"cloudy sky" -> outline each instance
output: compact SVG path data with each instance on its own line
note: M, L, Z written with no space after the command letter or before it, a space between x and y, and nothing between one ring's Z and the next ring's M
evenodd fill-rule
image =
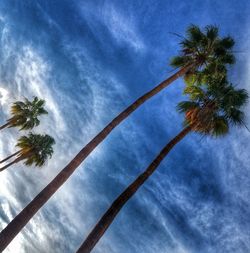
M222 35L232 35L236 42L237 64L229 70L230 80L242 88L250 89L250 33L249 0L182 0L176 1L164 0L0 0L0 122L4 123L9 116L10 104L15 100L35 96L46 99L46 107L50 115L42 118L42 123L34 132L51 134L56 140L55 152L52 159L41 169L18 164L0 174L0 229L4 228L9 221L67 164L82 147L118 113L136 98L153 87L173 72L168 63L170 58L178 53L178 38L173 33L184 34L186 27L191 23L203 26L210 24L218 24ZM222 139L203 138L196 134L191 134L178 144L161 165L158 170L125 207L93 251L99 253L241 253L250 252L250 163L249 148L250 133L245 129L233 128L228 136ZM75 252L92 227L116 196L143 170L166 143L182 129L182 116L175 111L176 103L182 100L183 82L180 80L140 108L114 131L91 155L71 178L30 222L8 247L5 253L66 253ZM16 129L6 129L1 132L0 147L0 156L4 157L15 151L15 142L20 134ZM246 123L250 126L249 105L245 108L247 116Z

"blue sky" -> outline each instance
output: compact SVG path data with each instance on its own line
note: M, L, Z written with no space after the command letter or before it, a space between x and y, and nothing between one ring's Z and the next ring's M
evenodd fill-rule
M250 76L249 1L220 0L163 1L141 0L118 1L104 0L1 0L0 5L0 117L2 124L9 116L10 103L25 96L30 98L35 95L45 99L49 117L44 117L35 132L51 134L56 140L55 154L43 169L29 168L19 164L2 173L0 179L0 228L4 227L64 166L82 147L118 113L136 98L170 75L172 71L168 64L171 57L178 53L178 39L173 32L183 35L187 26L192 23L201 26L215 24L219 26L222 35L232 35L236 41L237 63L229 70L230 80L242 88L249 89ZM160 166L158 170L125 207L93 251L95 253L221 253L246 253L250 251L250 170L249 143L250 133L243 129L233 128L228 136L222 139L203 138L196 134L191 134L176 147ZM112 201L149 163L164 145L182 129L182 115L177 114L175 106L182 98L183 81L179 80L140 108L121 125L97 148L72 177L44 207L6 249L6 253L65 253L74 252ZM0 156L4 157L15 150L15 142L20 134L16 129L1 131ZM246 123L250 125L249 105L246 109Z

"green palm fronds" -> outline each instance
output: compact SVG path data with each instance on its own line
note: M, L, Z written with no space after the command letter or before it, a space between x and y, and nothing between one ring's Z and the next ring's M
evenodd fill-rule
M193 130L205 134L207 134L218 137L216 136L224 135L228 132L230 124L235 125L240 125L244 124L244 113L240 108L245 105L248 99L248 95L245 89L237 89L230 83L229 83L224 79L222 80L210 78L207 86L203 87L195 85L191 85L185 88L185 93L189 96L190 100L179 103L177 108L181 112L185 113L185 125L191 125Z
M208 76L214 75L218 75L222 77L226 75L226 65L230 65L235 62L235 58L232 52L232 49L234 45L234 40L229 36L222 38L219 35L218 28L215 26L206 26L202 31L198 26L192 25L187 29L185 38L180 42L181 50L179 55L172 58L171 63L170 61L171 66L180 68L192 64L193 68L188 71L185 76L185 79L188 84L194 84L194 82L204 82Z
M53 151L53 147L52 147L55 143L54 139L50 136L49 135L45 135L29 133L27 136L21 136L18 140L17 144L16 145L19 149L17 152L0 161L0 163L2 163L6 161L15 156L15 159L11 162L1 168L0 169L1 172L14 164L19 162L23 160L25 160L25 165L29 166L34 165L39 167L43 166L48 159L52 157Z
M16 146L20 148L20 152L19 156L24 158L26 160L25 164L29 166L34 164L34 165L39 167L43 166L47 159L51 158L53 153L53 149L52 147L55 143L54 139L50 136L48 135L44 135L29 133L28 136L24 136L20 137Z
M24 101L18 101L14 103L11 107L11 113L12 117L11 118L7 120L7 124L3 125L6 127L19 127L21 131L22 130L25 130L32 129L40 124L39 116L48 113L44 108L45 102L44 100L37 98L39 97L33 97L35 98L31 101L25 98Z

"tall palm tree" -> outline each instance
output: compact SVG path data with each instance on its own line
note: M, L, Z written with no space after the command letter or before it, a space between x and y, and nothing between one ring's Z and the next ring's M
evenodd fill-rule
M154 88L140 97L117 116L105 127L88 143L87 143L73 159L30 203L26 206L0 234L0 250L4 249L35 214L64 183L72 174L76 169L97 146L108 136L110 132L124 120L141 105L152 97L157 94L178 78L184 76L195 76L196 72L200 75L205 71L205 69L216 71L218 67L210 67L213 66L224 66L234 63L234 57L232 53L232 48L234 44L233 39L229 37L221 38L218 33L218 28L211 26L207 26L203 31L196 26L192 25L187 30L186 38L181 43L181 50L180 55L172 60L171 65L180 69L174 74Z
M157 168L161 162L175 145L181 141L186 135L192 131L200 133L204 135L209 135L217 137L222 136L228 133L230 123L237 125L241 125L243 122L244 114L241 110L241 106L245 104L248 98L247 92L244 90L235 90L231 84L225 84L224 87L212 84L212 85L209 89L205 90L199 87L193 87L193 89L197 88L199 91L195 95L191 94L191 100L182 102L178 105L178 110L185 113L185 123L184 121L185 128L164 147L158 155L143 173L138 176L135 181L128 186L125 191L119 195L102 217L98 222L86 239L77 251L77 253L89 253L94 247L111 224L114 219L121 209L143 184L153 173Z
M47 114L48 112L44 109L45 101L37 97L33 97L35 98L31 101L29 101L26 97L24 101L18 101L14 103L11 107L11 112L12 118L8 119L6 124L0 126L0 130L1 130L7 127L11 128L12 127L19 127L21 131L22 130L26 130L34 128L34 127L39 125L40 121L39 121L38 117L43 114Z
M16 146L19 147L19 151L9 156L5 159L0 162L2 162L6 161L14 156L17 156L16 157L13 161L6 165L1 168L0 167L0 171L2 171L6 169L12 165L19 162L23 160L25 160L25 165L26 165L30 166L34 164L34 165L39 167L43 166L47 159L51 157L53 153L53 149L52 147L55 143L54 139L50 136L49 135L45 135L29 133L28 136L24 136L20 137Z

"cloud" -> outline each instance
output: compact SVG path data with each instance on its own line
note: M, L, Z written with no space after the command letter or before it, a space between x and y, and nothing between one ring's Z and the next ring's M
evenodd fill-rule
M117 112L109 106L115 102L119 107L124 100L118 101L113 100L120 96L119 92L126 94L125 90L114 76L108 76L104 73L92 72L93 67L91 62L82 62L81 57L83 53L76 50L72 51L67 41L62 49L62 54L69 54L79 72L84 69L86 83L71 85L66 94L63 89L68 86L63 86L67 81L57 82L60 72L53 72L56 67L45 60L47 56L41 53L28 43L17 41L11 37L11 29L6 29L2 37L4 44L1 51L2 57L1 61L3 68L1 74L1 87L0 92L3 96L1 101L3 106L1 118L3 122L9 115L9 106L13 101L27 97L37 96L46 100L46 108L50 113L41 120L41 125L34 132L45 132L53 136L56 140L55 152L53 157L43 169L27 168L21 164L16 165L1 174L0 181L2 186L0 194L0 202L1 206L0 215L0 227L3 228L67 163L79 150L81 146L103 126L103 122L110 119L107 115L107 108L110 107L109 114ZM88 173L82 172L80 183L77 177L71 179L46 205L31 221L27 226L13 241L5 252L67 252L72 251L77 247L73 243L77 238L81 240L82 231L86 231L88 223L84 224L84 213L87 218L90 212L90 208L86 208L85 204L93 201L89 196L92 189L91 184L84 187L84 183L89 180ZM15 150L15 143L20 134L16 129L7 129L1 133L0 148L0 153L3 158ZM101 148L97 149L89 160L84 167L92 166L97 153L101 155ZM65 243L65 237L72 238L72 244ZM72 122L78 123L77 127ZM86 112L92 112L88 116Z
M29 95L38 96L38 97L46 100L46 107L52 116L53 118L53 122L55 122L57 131L62 132L66 130L66 126L60 112L59 106L54 98L52 97L50 89L48 88L49 82L48 84L44 83L48 80L47 76L51 75L50 70L48 66L34 51L31 47L24 46L21 54L17 58L17 62L16 60L17 67L15 75L16 76L15 80L20 94L24 94L25 91L29 93Z
M130 101L145 89L138 86L138 93L128 96L127 88L134 92L134 84L122 83L115 72L107 71L107 62L99 54L98 48L103 41L112 43L104 45L108 53L110 48L120 61L120 49L126 48L125 54L134 55L135 51L144 53L146 36L140 33L138 25L141 21L142 15L135 7L124 10L117 2L103 1L104 5L94 6L95 1L78 1L74 13L66 1L60 1L60 5L51 4L47 1L40 1L38 10L36 1L31 1L29 5L13 1L6 1L10 8L1 22L0 60L1 64L0 81L1 122L8 117L10 103L25 96L31 97L37 95L46 99L49 115L43 118L40 126L34 131L47 132L56 138L55 154L43 169L28 168L20 164L0 174L0 228L4 227L65 165L80 149L86 143ZM178 145L174 149L152 177L138 192L122 211L94 250L95 253L112 252L127 253L144 252L196 253L200 252L209 253L219 252L222 248L227 253L235 252L235 247L240 252L248 252L249 208L249 181L247 133L235 130L231 136L223 140L202 139L197 135L192 135ZM24 252L41 253L74 252L84 238L115 197L144 169L165 143L181 129L181 116L177 116L174 105L179 98L180 86L169 87L166 93L149 102L135 113L112 133L94 152L74 174L70 180L59 190L37 214L5 251L9 253ZM3 157L15 150L15 142L20 133L12 128L0 133L0 156ZM157 4L150 20L155 27L154 19L158 19L158 33L154 32L154 40L162 31L161 24L169 21L171 12L164 18L166 12L162 11L160 18L153 16L161 12ZM191 15L189 4L180 3L180 10ZM152 80L145 70L138 74L138 79ZM126 68L127 60L120 65L125 68L124 72L120 69L120 76L131 74ZM157 64L153 75L160 75L164 66ZM89 54L89 46L86 42L93 43L91 50L96 49L95 54ZM24 22L15 21L16 12L19 18L25 17ZM175 25L181 20L174 11ZM87 31L86 24L90 26L94 40ZM138 60L135 56L134 61L130 61L132 69ZM75 11L80 6L81 16ZM149 58L144 66L151 64ZM176 27L177 32L183 29ZM166 61L161 57L160 62Z
M8 94L9 94L7 90L1 87L0 88L0 102L2 106L7 103L8 99Z
M146 46L144 42L136 23L136 18L132 15L128 14L124 14L124 12L120 10L116 5L107 2L104 3L100 12L95 8L97 7L89 3L78 3L82 11L82 16L90 16L87 21L91 26L94 31L97 27L95 22L98 21L102 25L104 25L117 44L123 46L127 46L134 50L138 52L143 52ZM95 35L98 36L98 34Z
M130 16L126 16L121 12L113 5L111 4L107 4L104 6L103 13L103 18L104 22L112 35L118 43L122 44L124 43L130 46L137 51L142 51L145 47L144 43L142 39L139 34L139 32L136 26L134 17Z

